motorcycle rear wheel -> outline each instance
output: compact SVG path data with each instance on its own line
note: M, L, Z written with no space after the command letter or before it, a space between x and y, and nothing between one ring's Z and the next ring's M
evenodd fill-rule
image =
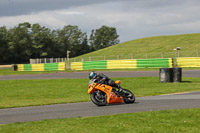
M126 89L124 89L127 93L129 95L126 95L122 98L124 98L124 102L127 104L130 104L135 102L135 96L130 90Z
M93 92L90 96L91 100L95 105L100 106L105 106L107 103L107 95L103 92L99 90L97 90Z

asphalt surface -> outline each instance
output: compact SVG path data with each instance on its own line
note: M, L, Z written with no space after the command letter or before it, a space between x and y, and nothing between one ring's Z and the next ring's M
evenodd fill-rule
M12 80L29 79L58 79L75 78L88 78L88 76L89 72L62 72L58 73L54 73L44 74L39 74L21 75L0 75L0 80ZM159 75L159 71L101 71L98 73L103 73L109 77L158 77ZM183 77L200 77L200 70L183 70L182 73Z
M153 111L156 110L177 109L196 108L200 108L200 92L191 92L193 93L176 94L172 95L150 96L144 97L140 97L136 98L136 102L132 104L118 104L100 107L99 107L95 105L91 102L73 103L67 104L62 104L50 105L42 106L24 107L18 108L4 109L0 109L0 124L5 124L18 122L39 121L37 120L52 119L64 118L77 117L98 116L104 115L115 114L117 114L135 112Z

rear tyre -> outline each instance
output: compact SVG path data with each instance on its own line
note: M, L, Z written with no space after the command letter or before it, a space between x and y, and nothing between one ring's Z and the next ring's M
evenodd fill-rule
M135 102L135 97L133 93L129 90L127 89L122 89L126 91L126 93L124 97L124 101L126 104L130 104Z
M105 106L107 103L107 95L103 92L99 90L97 90L91 94L90 97L92 102L98 106Z

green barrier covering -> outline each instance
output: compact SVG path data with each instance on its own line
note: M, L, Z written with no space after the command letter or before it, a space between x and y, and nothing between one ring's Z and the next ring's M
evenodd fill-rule
M47 63L49 64L44 64L44 71L58 70L58 63Z
M83 62L83 70L96 69L107 69L107 61L87 61Z
M169 59L137 59L137 68L150 68L165 67L170 67Z
M24 71L32 71L32 65L30 64L24 64Z

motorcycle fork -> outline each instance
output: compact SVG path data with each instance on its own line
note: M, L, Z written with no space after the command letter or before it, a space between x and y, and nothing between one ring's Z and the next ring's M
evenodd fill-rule
M98 97L102 95L99 94L101 93L100 90L97 90L97 95Z

